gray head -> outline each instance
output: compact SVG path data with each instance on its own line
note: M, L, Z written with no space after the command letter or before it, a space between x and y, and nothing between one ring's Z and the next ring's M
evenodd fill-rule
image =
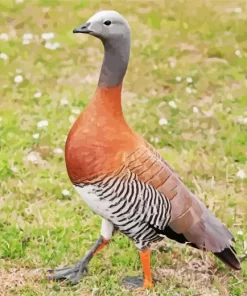
M115 86L121 83L125 74L127 67L129 58L130 48L130 28L125 18L115 11L102 11L98 12L90 18L89 18L87 22L79 26L73 30L73 33L80 33L92 35L98 38L102 41L104 45L105 51L104 59L100 75L99 82L99 86Z
M113 40L130 38L130 28L125 18L115 11L100 11L95 14L90 18L88 20L85 24L79 26L73 30L73 33L80 33L89 34L97 37L103 41L103 42Z

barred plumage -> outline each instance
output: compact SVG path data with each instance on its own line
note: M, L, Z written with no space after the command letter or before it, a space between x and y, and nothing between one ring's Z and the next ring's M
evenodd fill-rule
M164 230L170 220L171 214L171 205L168 199L150 185L140 181L135 174L126 169L121 170L91 184L80 184L76 186L77 191L79 192L83 199L94 211L105 219L109 221L120 231L125 234L133 240L138 248L142 250L149 246L151 242L162 240L163 236L154 229Z

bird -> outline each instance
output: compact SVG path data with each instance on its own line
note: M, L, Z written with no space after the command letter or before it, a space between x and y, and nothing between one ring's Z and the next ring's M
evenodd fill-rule
M65 159L68 175L75 189L87 205L102 218L100 235L94 246L89 250L85 256L72 266L53 270L49 278L53 280L65 279L76 285L87 271L90 261L110 240L118 230L132 240L139 251L143 272L143 277L128 277L122 280L124 284L134 288L145 289L154 287L150 260L152 243L160 241L166 237L177 242L205 251L211 252L229 267L234 270L240 270L241 266L233 246L234 239L231 233L224 225L186 186L178 174L159 153L156 149L130 127L125 120L121 104L123 80L126 73L129 61L131 45L131 29L126 19L118 12L111 10L104 10L96 13L85 23L75 28L72 33L92 35L102 41L104 49L104 56L97 86L92 99L81 113L69 131L65 146Z

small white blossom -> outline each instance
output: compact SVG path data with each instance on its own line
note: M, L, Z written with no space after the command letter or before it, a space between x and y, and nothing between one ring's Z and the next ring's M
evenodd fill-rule
M168 123L167 119L165 118L161 118L159 121L159 125L163 126L161 125L167 125Z
M27 160L34 163L38 163L38 158L34 153L30 153L27 157Z
M27 45L30 44L30 40L24 39L22 42L23 45Z
M238 49L235 51L235 53L238 57L242 57L241 51Z
M18 5L19 4L24 2L24 0L17 0L15 1Z
M154 140L155 143L159 143L160 141L161 140L157 137L155 137Z
M193 81L191 77L189 77L186 79L188 83L192 83Z
M1 33L0 35L0 39L6 41L8 41L9 40L9 36L5 33Z
M186 87L186 91L189 95L190 94L192 93L192 89L190 87Z
M62 98L60 101L60 103L63 107L64 106L69 104L69 102L66 98Z
M14 81L15 83L19 83L23 82L23 77L21 75L17 75L16 77L15 75Z
M193 109L193 111L194 113L198 113L199 110L198 107L194 106Z
M70 192L66 189L64 189L63 191L62 189L62 194L65 196L70 196Z
M72 114L69 118L69 122L73 124L75 121L76 119Z
M38 139L40 135L38 134L40 133L37 133L33 134L33 137L34 139Z
M232 10L236 13L241 13L242 12L242 8L240 7L236 7Z
M77 109L75 108L70 111L75 114L80 114L80 109Z
M50 33L44 33L41 35L42 39L47 40L53 39L55 36L56 35L52 32L48 32Z
M245 170L240 169L237 173L236 176L240 178L240 179L244 179L246 175L244 171Z
M40 98L42 95L42 93L40 92L38 92L34 94L34 98Z
M58 42L53 43L49 42L46 42L45 44L45 48L52 50L56 50L60 45Z
M173 101L169 101L169 103L168 103L170 107L174 108L175 110L177 108L176 103Z
M0 53L0 59L7 60L8 59L8 55L4 53Z
M33 34L29 33L25 33L23 36L23 39L26 40L32 40L33 38Z
M241 124L247 124L247 117L243 117L242 115L238 117L237 118L237 122L239 122Z
M242 232L241 230L237 232L237 235L242 236L243 236L243 230Z
M182 79L180 76L177 76L176 79L176 81L180 82Z
M11 169L13 172L17 172L18 170L18 168L14 166L12 166Z
M59 148L55 148L54 151L55 154L63 154L63 149Z
M48 121L46 120L42 120L37 123L37 127L40 128L48 126Z

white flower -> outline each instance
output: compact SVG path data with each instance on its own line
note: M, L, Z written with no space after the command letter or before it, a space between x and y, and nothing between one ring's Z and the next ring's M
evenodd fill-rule
M70 123L72 123L72 125L75 121L76 119L72 114L69 118Z
M40 133L37 133L33 134L33 137L34 139L38 139L40 135L38 134Z
M34 98L40 98L42 95L42 93L40 92L38 92L34 94Z
M173 101L169 101L169 103L167 104L171 105L169 106L175 109L177 108L176 103Z
M63 191L62 189L62 194L65 196L70 196L70 192L66 189L64 189Z
M5 33L1 33L0 35L0 39L3 40L8 41L9 40L9 36Z
M59 148L55 148L54 151L55 154L63 154L63 149Z
M245 170L240 169L237 173L236 176L240 178L240 179L244 179L246 175L244 171Z
M194 106L193 109L193 111L194 113L198 113L199 110L198 107Z
M162 118L159 120L159 124L162 126L163 125L167 125L168 123L167 119L166 118Z
M238 117L237 118L237 122L239 122L241 124L247 124L247 117L243 117L242 115Z
M186 91L189 95L190 94L192 93L192 89L190 87L186 87Z
M240 7L236 7L232 10L236 13L241 13L242 12L242 8Z
M33 34L29 33L25 33L23 36L24 41L25 40L29 40L33 39Z
M238 57L242 57L241 51L238 49L235 51L235 53Z
M80 109L77 109L75 108L70 111L75 114L80 114Z
M63 107L64 106L69 104L69 102L66 98L62 98L60 101L60 103Z
M18 168L14 166L12 168L11 166L11 170L14 172L17 172L18 170Z
M17 75L16 77L15 75L14 81L15 83L19 83L23 82L23 77L21 75Z
M30 153L27 157L27 160L34 163L38 163L38 158L34 153Z
M30 40L24 39L22 42L23 45L27 45L30 44Z
M237 232L237 235L242 236L243 236L243 230L242 232L241 230Z
M48 41L48 42L45 43L45 48L52 50L56 50L60 45L58 42L52 43Z
M46 120L42 120L37 123L37 127L40 128L48 126L48 121Z
M24 2L24 0L17 0L15 1L18 5L19 4Z
M189 77L186 79L188 83L192 83L193 81L191 77Z
M50 33L44 33L41 35L42 39L47 40L53 39L55 36L56 35L52 32L48 32Z
M8 59L8 55L4 53L0 53L0 58L4 60L7 60Z
M177 76L176 79L176 81L180 82L182 79L180 76Z

